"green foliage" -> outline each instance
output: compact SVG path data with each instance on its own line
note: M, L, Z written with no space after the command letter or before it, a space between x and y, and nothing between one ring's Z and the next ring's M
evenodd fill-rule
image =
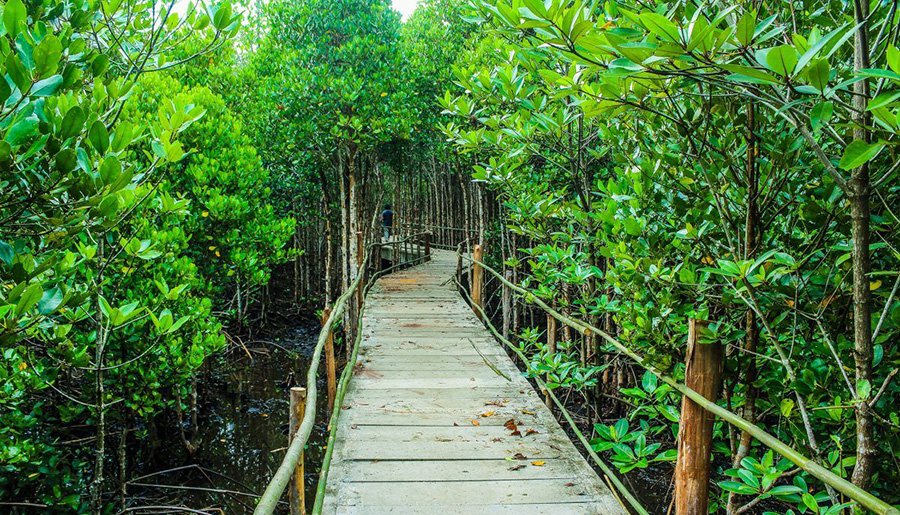
M454 67L455 84L440 99L445 137L473 162L473 177L496 191L504 201L503 221L521 247L507 263L516 268L521 283L561 310L606 326L654 365L681 378L688 318L713 320L705 339L729 346L725 383L728 407L761 424L825 466L896 503L897 470L887 465L898 438L897 385L892 380L900 355L886 344L900 332L900 304L892 294L900 262L896 239L900 201L896 156L900 53L891 42L897 31L897 13L887 4L873 4L866 24L852 23L837 4L804 5L802 10L744 4L705 5L496 0L477 0L465 17L488 32L481 40L487 55L462 54ZM802 471L795 476L815 506L778 480L785 469L754 468L754 457L767 454L754 442L738 476L722 484L722 508L733 492L731 509L772 497L794 511L839 512L842 503ZM672 428L646 437L671 446L678 406L668 390L643 383L621 390L631 404L630 419ZM568 368L592 369L577 341L546 360L538 337L531 331L523 339L541 373L573 377ZM600 426L596 445L611 452L622 470L648 465L644 455L612 436L610 426ZM737 455L739 431L718 429L714 450L727 462ZM853 62L858 30L868 33L867 65ZM872 431L879 448L867 450L865 431ZM870 319L854 325L853 310L870 314ZM879 329L867 342L864 326ZM593 380L565 384L579 390ZM851 250L867 244L869 256ZM821 495L809 495L806 480Z
M158 73L217 50L235 36L240 20L228 3L192 6L179 15L151 0L105 4L48 2L36 4L12 0L4 6L0 49L3 65L0 158L0 408L0 500L39 502L52 512L103 512L111 456L90 447L67 445L65 441L107 440L111 421L128 430L134 420L146 421L188 395L191 375L226 343L211 302L238 287L246 295L269 280L269 268L291 256L282 249L294 222L276 216L268 202L267 175L240 124L222 100L204 88L186 89ZM147 425L142 423L136 434L143 439Z

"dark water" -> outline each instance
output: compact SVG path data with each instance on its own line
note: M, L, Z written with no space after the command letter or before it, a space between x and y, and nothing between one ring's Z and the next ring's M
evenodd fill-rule
M171 505L181 506L217 514L240 515L252 512L255 502L254 494L260 495L283 459L288 440L289 386L304 386L306 374L319 329L318 323L304 322L273 340L248 344L253 360L239 347L228 356L221 357L212 363L211 377L202 395L199 427L203 444L193 457L186 456L180 441L167 437L160 461L155 467L157 471L179 469L148 477L144 482L170 487L142 487L146 492L138 493ZM327 401L320 394L317 409L316 424L305 452L307 500L311 508L324 446L327 440L326 421ZM318 381L319 392L325 393L324 377Z

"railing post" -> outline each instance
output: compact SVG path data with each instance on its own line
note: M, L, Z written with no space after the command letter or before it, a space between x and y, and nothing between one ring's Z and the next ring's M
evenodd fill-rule
M510 336L511 308L511 291L509 287L505 282L502 286L501 302L502 308L502 333L504 338L508 340ZM506 270L504 273L504 278L508 281L512 282L512 270Z
M325 350L327 373L328 412L329 413L333 410L336 394L336 366L333 339L333 335L331 327L325 327L332 311L330 307L326 306L322 312L322 317L321 321L323 325L323 330L327 330L327 335L325 345Z
M289 487L290 511L291 515L306 515L305 496L304 457L302 453L295 468L294 473ZM307 390L301 387L292 387L290 390L290 407L289 430L289 445L298 429L304 416Z
M550 359L556 354L557 348L557 320L552 316L548 314L547 317L547 328L546 332L547 342L547 355ZM545 401L548 407L552 409L553 405L553 401L549 394L549 387L545 392ZM548 374L545 381L550 382L550 375Z
M483 300L482 296L483 282L483 269L481 265L483 254L483 247L479 244L475 244L473 250L473 257L474 261L473 266L472 282L471 287L472 293L471 297L474 304L483 309ZM481 312L476 309L476 314L481 320Z
M356 234L357 242L357 272L360 279L356 292L357 302L357 314L362 307L363 301L363 293L365 281L365 271L362 266L364 261L364 240L362 231L358 231Z
M456 276L458 284L462 286L462 276L463 262L461 246L456 249L458 253L457 256L457 265Z
M373 246L372 251L372 265L374 273L378 273L382 270L381 266L382 262L382 244L376 241Z
M425 250L424 248L425 256L425 261L430 260L431 256L431 232L426 232L424 236Z
M675 475L676 493L675 500L675 515L708 515L710 462L713 429L715 416L685 396L683 397L678 441L678 453ZM701 333L708 325L706 321L690 319L686 357L685 382L687 387L696 391L714 403L721 386L724 352L720 342L700 343Z

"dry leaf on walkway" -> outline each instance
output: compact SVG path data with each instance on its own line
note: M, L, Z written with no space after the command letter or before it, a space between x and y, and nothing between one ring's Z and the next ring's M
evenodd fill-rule
M533 461L531 464L534 466L541 466L545 465L546 462L544 461Z
M473 426L480 426L480 422L477 420L472 420L471 422Z

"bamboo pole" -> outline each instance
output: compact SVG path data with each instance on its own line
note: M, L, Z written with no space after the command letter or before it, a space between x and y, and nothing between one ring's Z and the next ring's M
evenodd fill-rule
M715 416L687 397L683 396L679 425L678 454L675 472L675 515L709 515L709 481ZM685 378L686 386L698 392L711 402L715 402L721 387L724 358L723 348L720 342L701 343L700 336L709 323L705 321L690 318L687 344Z
M327 376L327 382L328 402L329 410L334 406L336 390L336 366L333 339L333 329L327 325L329 319L332 311L330 307L327 306L323 309L321 321L323 325L323 331L327 331L327 337L325 343L325 349Z
M763 444L777 452L800 468L878 515L900 515L900 509L893 507L872 494L837 475L747 420L709 400L699 393L679 382L645 361L645 359L605 332L589 324L562 316L530 291L507 281L493 268L482 263L482 267L504 283L508 284L512 290L522 295L561 322L585 335L596 335L604 339L620 352L654 374L661 380L705 409L741 430L746 431ZM472 262L472 258L460 254L460 257Z
M483 308L483 300L482 296L483 292L483 271L481 262L483 257L483 248L480 244L476 244L473 248L474 262L471 287L472 293L473 304ZM476 315L481 319L481 314L476 310Z
M299 459L295 465L289 488L290 508L291 515L306 515L305 498L305 470L303 452L301 451ZM305 408L307 396L307 392L306 388L298 387L292 387L290 391L289 446L294 439L305 414Z

